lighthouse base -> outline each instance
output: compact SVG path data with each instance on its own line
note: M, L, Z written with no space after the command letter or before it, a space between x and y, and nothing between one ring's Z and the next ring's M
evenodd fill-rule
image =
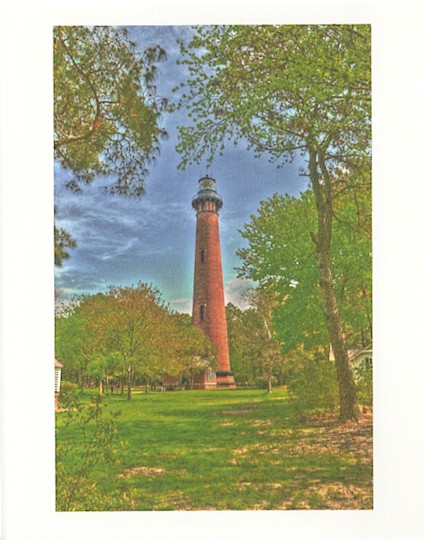
M229 371L217 371L216 373L216 377L217 387L221 389L226 388L231 389L235 389L236 387L235 380L233 374L233 372Z

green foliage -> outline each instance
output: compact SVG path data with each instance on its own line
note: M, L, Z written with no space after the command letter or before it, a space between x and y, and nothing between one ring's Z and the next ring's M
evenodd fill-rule
M275 334L272 315L276 299L272 291L265 289L257 289L250 291L248 296L251 307L243 311L230 303L226 307L229 347L232 368L237 383L241 385L253 385L260 388L267 387L270 393L273 383L282 381L283 359L280 353L280 344Z
M54 258L55 266L60 267L62 266L64 260L67 260L70 256L68 250L76 247L77 243L68 232L60 228L54 227Z
M175 351L173 355L175 362L166 368L167 375L177 374L181 376L193 386L195 375L203 372L209 368L217 369L218 365L215 359L217 353L217 349L203 331L193 325L190 315L174 313L172 316L175 324L175 334L169 338L174 342Z
M69 381L64 380L61 381L59 398L61 406L65 408L73 406L78 399L78 394L79 390L78 385L74 383Z
M119 358L126 374L128 385L128 399L131 399L131 388L136 374L148 377L160 376L164 371L170 357L169 353L172 343L167 339L172 333L173 327L170 313L162 298L159 290L147 284L139 283L137 287L123 287L111 286L107 294L100 294L85 297L80 307L88 328L89 334L93 336L93 355L106 357Z
M300 415L307 414L316 411L333 411L336 407L338 403L338 388L335 367L334 363L327 360L306 359L302 364L291 370L288 380L289 395L294 402L294 406Z
M196 34L187 48L182 47L183 61L190 73L185 92L178 107L188 107L194 124L179 128L180 141L177 149L182 155L181 167L198 162L205 156L210 163L214 156L222 151L227 138L236 143L244 137L256 155L266 154L279 163L292 159L296 153L307 154L312 146L324 148L327 159L332 160L340 166L349 164L363 152L369 152L371 131L370 122L371 109L370 92L371 76L370 25L230 25L221 26L195 27Z
M163 300L159 290L148 284L140 283L135 287L121 287L111 286L107 294L87 295L80 298L56 319L56 357L61 359L65 366L63 374L64 379L78 381L81 387L87 378L96 381L101 392L103 380L107 377L126 379L128 388L128 399L131 399L131 390L136 378L146 381L162 381L165 373L171 375L183 375L190 379L196 373L209 367L214 367L214 356L216 352L210 341L203 332L193 326L189 316L171 312Z
M107 191L124 195L139 196L144 193L144 178L148 172L145 165L158 153L160 138L166 134L159 124L160 113L166 108L166 99L157 97L154 82L157 70L155 63L165 59L165 52L158 44L141 52L135 43L131 41L125 28L98 26L56 26L54 30L54 145L55 157L63 167L71 170L74 176L68 187L79 191L82 184L91 182L96 175L114 176L115 182Z
M97 485L93 477L96 466L100 463L114 463L116 459L116 451L114 444L117 434L116 419L120 414L116 411L111 412L106 419L100 395L96 397L90 405L83 406L75 394L71 397L68 392L67 410L64 425L69 436L62 434L56 427L56 511L66 511L93 510L97 505L105 503L105 498L97 490Z
M239 271L239 276L253 279L279 293L279 303L273 307L273 319L277 335L282 344L284 354L302 344L308 349L318 346L328 346L329 337L319 284L319 271L311 234L316 228L317 212L312 191L307 189L299 198L275 194L270 199L261 202L257 215L252 215L250 223L246 224L240 234L248 241L248 246L237 252L243 263ZM333 226L331 261L334 279L335 293L344 324L348 343L355 346L365 338L371 340L371 319L372 315L371 294L372 281L371 240L371 205L370 180L365 177L355 191L349 190L336 200L335 211L336 219Z
M61 312L60 316L56 317L55 322L55 352L56 358L60 359L64 366L62 375L64 379L78 383L82 389L83 380L86 375L89 362L94 349L93 336L90 332L87 323L80 306L81 299L75 299L73 303Z
M355 380L356 384L358 398L358 402L362 405L373 407L373 373L372 366L362 366L354 369Z

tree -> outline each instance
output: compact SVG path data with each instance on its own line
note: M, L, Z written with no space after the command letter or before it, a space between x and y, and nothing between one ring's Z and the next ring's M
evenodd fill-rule
M283 359L280 353L280 344L276 337L271 319L272 313L273 296L270 291L258 289L250 290L249 297L250 308L242 310L231 304L226 305L230 356L232 368L235 374L235 378L242 383L259 384L265 380L268 391L271 394L273 378L278 375L280 380Z
M63 265L63 261L68 259L70 255L68 250L76 247L77 245L76 241L72 237L65 229L59 228L54 225L54 262L55 266L60 267ZM55 216L57 212L56 206L54 212Z
M188 380L191 388L193 388L195 377L198 374L204 372L208 369L216 369L218 366L215 357L217 350L203 331L193 325L191 317L186 314L174 313L173 317L175 324L175 330L172 348L174 352L176 363L174 369L174 373L179 373L184 379ZM168 369L167 374L173 374Z
M195 124L180 128L180 141L177 148L182 154L181 168L192 162L198 163L205 155L211 162L215 153L223 151L227 137L236 143L244 137L257 156L266 154L280 165L299 153L304 157L317 211L317 226L312 235L318 265L319 283L329 336L335 355L340 398L340 416L342 420L357 419L359 415L352 372L349 363L342 322L334 290L334 278L331 263L331 244L335 197L346 188L339 172L350 171L360 178L361 166L369 161L371 128L370 69L370 27L366 25L291 25L285 26L233 26L199 27L188 48L181 47L190 76L188 93L184 94L179 104L189 108Z
M277 334L282 346L282 352L286 354L301 345L310 350L317 347L328 350L329 338L322 301L319 291L319 271L310 235L316 226L317 219L313 193L308 189L298 198L289 196L275 195L266 201L262 201L258 212L240 233L248 242L248 247L237 251L243 262L238 275L250 278L273 290L279 297L279 302L273 306L273 320ZM353 192L336 201L335 209L337 218L334 225L331 258L336 299L343 318L347 343L354 347L365 340L364 346L370 342L372 334L371 321L371 217L370 192L365 189L363 193Z
M276 336L272 319L273 310L276 305L277 299L276 294L270 289L263 287L251 290L249 297L249 301L256 311L260 323L256 333L262 344L262 351L263 363L266 374L268 394L272 392L272 380L274 369L281 364L282 360L281 353L281 345Z
M61 228L57 228L55 225L54 230L54 244L55 248L54 253L54 259L56 267L61 267L64 261L70 257L68 250L76 247L77 243L67 231Z
M64 365L64 377L67 380L77 382L82 391L84 383L84 379L87 375L88 366L93 356L96 352L93 335L89 328L88 323L80 306L84 301L84 297L74 300L72 304L62 309L60 316L56 317L55 324L55 356L62 361Z
M82 185L89 183L97 176L113 177L113 183L105 188L106 192L138 197L144 194L144 179L148 173L147 165L154 160L159 151L160 139L167 136L166 132L160 125L160 116L167 106L167 100L156 95L155 79L157 72L156 63L167 58L164 49L157 45L141 51L135 42L131 41L125 28L94 26L59 26L54 28L54 157L60 165L74 174L66 186L75 191L80 191ZM69 256L68 249L76 247L76 242L66 230L54 228L55 264L59 267Z
M159 290L147 284L139 283L137 287L124 287L111 286L107 294L99 294L87 298L81 305L81 309L87 321L91 332L95 335L100 350L109 354L118 354L126 370L128 390L127 397L131 401L133 381L136 373L150 375L153 368L157 371L164 370L168 358L169 344L166 338L169 333L169 326L172 324L170 314L161 297Z
M104 388L103 383L111 369L116 368L116 358L114 354L106 354L98 353L93 355L87 367L87 377L94 379L98 388L99 394L103 394L103 390Z
M256 344L252 344L253 329L256 325L256 318L253 310L242 310L231 303L226 305L226 318L227 322L229 351L231 363L231 367L238 385L252 385L256 383L261 374L261 368L258 362L258 352L256 349Z
M146 164L159 152L159 139L167 134L159 124L160 113L166 108L166 99L157 97L154 83L157 71L156 63L166 58L165 51L158 45L141 52L136 43L130 40L126 28L94 26L59 26L54 28L54 146L55 158L75 175L68 186L78 191L84 183L91 182L95 176L115 176L115 182L107 191L127 195L141 196L144 191L144 178L147 173Z

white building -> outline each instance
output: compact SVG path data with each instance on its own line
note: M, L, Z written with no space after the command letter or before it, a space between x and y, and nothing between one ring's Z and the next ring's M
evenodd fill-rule
M366 347L362 349L348 349L348 355L351 367L354 370L358 368L363 368L372 369L372 343ZM329 359L333 362L335 359L334 355L331 345L330 347Z

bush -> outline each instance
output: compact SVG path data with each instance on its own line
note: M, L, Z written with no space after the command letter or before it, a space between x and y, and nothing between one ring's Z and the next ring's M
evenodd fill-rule
M110 503L110 497L102 495L98 490L93 475L96 465L100 462L115 463L117 458L115 444L117 433L116 417L121 413L115 411L105 418L101 396L95 396L90 404L83 406L75 399L72 409L69 409L61 420L72 434L71 436L66 436L66 432L62 432L61 437L58 437L58 424L56 424L56 511L87 511L92 509L98 504L106 505Z
M60 404L65 407L71 406L77 400L77 396L79 392L79 388L77 384L67 381L62 381L61 383L59 396Z
M289 395L293 402L299 413L308 413L319 410L327 410L332 411L338 406L338 388L334 363L327 360L307 360L302 366L296 369L292 369L287 381L288 383Z
M354 372L357 394L357 399L360 404L372 407L373 401L373 382L372 367L361 367L355 368Z

